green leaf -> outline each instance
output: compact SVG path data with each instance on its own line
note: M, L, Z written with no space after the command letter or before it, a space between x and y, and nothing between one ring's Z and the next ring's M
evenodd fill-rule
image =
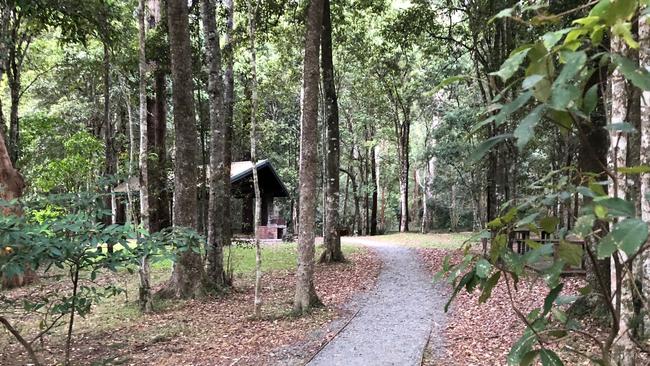
M551 290L547 296L545 297L543 309L543 315L545 315L550 311L552 307L554 302L559 295L563 288L563 284L559 284Z
M529 240L525 242L534 249L529 251L524 254L523 259L527 264L533 264L539 262L541 257L547 257L553 254L553 244L550 243L539 246L539 242L535 242L534 240Z
M522 357L522 358L519 364L519 366L529 366L533 364L539 353L539 350L533 350L528 352Z
M563 259L567 264L578 267L582 263L583 249L581 245L572 243L562 240L558 246L558 254L559 258Z
M476 149L470 156L469 159L474 162L477 162L482 159L485 154L495 146L505 140L513 136L510 134L503 134L501 135L495 136L488 139L481 143Z
M625 174L638 174L649 173L650 171L650 166L644 165L639 165L641 166L625 167L620 167L619 166L618 171Z
M522 226L527 225L534 222L535 220L539 215L539 213L534 213L525 217L517 222L516 226Z
M536 340L534 333L528 328L524 333L513 346L510 351L507 357L508 365L519 365L523 359L526 354L531 351L531 349Z
M492 266L486 259L482 258L477 262L476 267L476 273L479 278L487 278L487 277L490 273Z
M556 85L569 83L578 73L584 66L587 60L587 54L583 51L576 52L563 52L561 55L565 62L560 73L554 82L554 89Z
M543 271L543 277L548 286L553 288L559 284L559 278L565 266L565 262L561 259L555 261L552 266L548 268Z
M551 216L547 216L540 220L540 225L545 232L550 233L554 233L559 222L559 218Z
M579 297L580 296L571 295L568 295L564 296L558 296L557 300L555 302L556 305L565 305L574 303Z
M615 252L616 252L617 248L615 241L612 238L608 239L608 236L612 234L611 233L598 243L597 252L597 256L601 259L609 257Z
M479 298L479 303L484 303L491 295L493 289L500 279L501 273L499 270L498 272L496 272L488 279L483 287L482 292Z
M591 182L593 183L589 183L589 189L593 192L597 194L599 196L607 196L607 193L605 192L602 184L595 182Z
M538 74L534 74L525 78L523 82L522 83L522 89L526 90L531 88L535 86L538 82L545 78L543 77L545 76Z
M626 44L631 48L635 49L639 48L639 44L634 38L631 32L631 24L628 22L617 22L611 29L613 34L623 39Z
M634 203L617 197L600 197L593 200L598 204L595 206L603 206L607 209L606 214L617 217L621 216L630 217L634 217L636 214ZM605 216L599 217L604 218Z
M547 349L543 349L541 350L540 351L540 358L543 366L564 366L563 362L560 359L554 351Z
M623 75L636 86L641 89L646 91L650 91L650 72L644 69L637 66L634 62L627 58L619 55L612 55L612 61L616 64Z
M458 75L447 78L435 86L431 93L432 94L434 94L443 88L450 85L463 80L471 79L471 76L467 75Z
M510 115L518 110L526 104L533 95L533 91L528 91L523 93L522 93L516 98L511 102L503 106L498 114L494 117L495 124L498 126L505 122Z
M544 111L544 105L539 105L525 117L517 127L514 132L514 136L517 140L517 148L521 150L530 140L534 135L534 129L538 122L539 122Z
M474 273L475 272L471 271L465 274L461 279L454 289L452 295L449 299L444 308L444 311L447 312L451 303L457 295L459 291L467 285L474 277Z
M628 218L616 224L610 233L607 234L600 242L598 246L598 254L599 258L604 258L609 256L614 253L616 249L620 249L628 255L633 255L646 241L648 237L648 227L647 223L639 219L633 218Z
M603 219L607 217L608 210L607 209L607 208L601 205L595 205L594 208L594 212L597 218L598 217L599 219Z
M555 319L562 323L564 323L566 322L568 318L565 312L560 309L557 308L553 308L551 311Z
M494 20L498 19L512 16L512 15L515 10L513 6L512 8L507 8L502 10L495 15L491 18L489 19L488 24L489 24L495 21Z
M551 32L546 33L544 36L542 36L543 43L547 50L549 50L549 51L561 40L564 35L573 30L573 28L566 28L557 31Z
M525 58L531 47L529 47L511 55L500 67L499 71L490 73L490 75L497 75L505 82L512 77L512 76L518 69L521 64Z
M592 113L596 108L598 100L598 84L595 84L588 89L584 96L583 103L583 111L588 115Z

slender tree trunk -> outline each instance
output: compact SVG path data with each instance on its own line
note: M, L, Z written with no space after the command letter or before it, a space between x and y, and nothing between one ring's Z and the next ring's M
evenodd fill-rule
M456 194L456 189L457 189L455 184L454 183L451 187L450 194L450 204L449 208L450 220L450 231L455 232L457 231L458 219L457 209Z
M297 313L305 313L312 307L320 303L316 293L313 281L315 248L314 243L315 215L317 188L316 184L317 164L317 136L319 72L319 54L321 31L323 20L323 0L310 0L309 7L307 13L303 77L301 129L300 166L299 176L300 188L300 219L298 241L298 264L296 276L296 289L293 309Z
M607 164L607 156L609 144L609 139L606 127L607 122L606 103L608 71L605 67L599 67L597 71L593 74L585 87L586 90L594 85L598 85L598 102L596 108L590 117L590 121L582 122L576 125L580 130L581 139L578 151L578 166L581 173L595 174L600 182L608 179L603 169ZM602 299L609 299L611 295L610 280L610 262L609 258L601 260L590 258L585 263L586 279L592 288L596 289L593 294L585 296L578 301L575 306L583 306L593 311L602 311L607 306ZM598 219L594 225L594 231L600 231L604 233L608 232L608 223ZM597 250L597 241L591 237L585 240L587 248L594 254ZM584 206L591 203L591 197L583 196Z
M226 28L224 42L224 56L225 68L224 83L225 87L224 94L224 125L225 137L223 143L223 172L222 176L224 188L222 192L226 195L220 198L224 204L222 211L221 230L217 238L222 247L231 245L232 230L231 225L231 190L230 177L232 158L232 141L234 102L234 58L233 54L234 12L234 0L224 0L223 2L226 13ZM227 279L229 284L231 279Z
M206 52L206 61L208 72L208 85L210 128L211 133L210 142L210 167L209 190L208 227L208 276L215 286L222 287L227 285L226 275L223 264L223 224L224 208L229 201L229 192L225 191L223 172L225 167L224 160L224 142L226 135L224 119L223 88L223 79L221 73L221 58L218 32L216 26L216 8L214 0L202 0L202 13Z
M114 132L113 125L110 116L110 88L111 84L110 75L110 49L108 44L104 41L103 48L104 58L103 62L104 82L104 102L103 109L104 131L105 155L105 162L104 173L106 178L112 178L117 171L117 161L115 157ZM104 223L107 224L115 223L113 220L117 207L113 206L113 201L114 194L111 193L111 184L107 188L107 195L104 200L105 207L111 210L112 215L105 218ZM108 243L107 252L113 253L113 245Z
M396 122L396 126L398 141L399 183L400 187L400 221L399 232L408 232L409 228L408 227L409 216L408 207L408 198L409 194L408 190L409 172L409 146L410 124L410 118L408 115L408 109L405 109L403 120L401 122Z
M262 288L261 282L262 276L262 254L261 252L259 227L261 226L261 211L262 200L260 192L259 181L257 167L256 144L256 120L258 99L257 82L256 46L255 39L256 28L255 21L256 10L258 6L257 1L248 0L249 32L251 59L251 121L250 140L251 148L250 152L253 165L253 185L255 197L254 226L254 237L256 252L256 273L254 291L254 317L261 318L262 300L261 296Z
M171 225L171 220L169 212L169 201L167 193L167 171L166 167L167 155L166 142L167 101L166 80L167 72L162 65L164 61L154 55L150 55L147 61L147 68L152 77L152 88L153 94L147 96L148 144L149 155L147 167L148 171L149 227L150 232L157 232ZM145 31L155 30L166 33L166 27L161 23L162 17L161 0L146 0L147 21L145 25Z
M9 135L9 142L10 156L13 163L15 165L20 155L19 126L19 117L18 110L20 102L20 96L22 71L22 67L16 58L19 57L13 49L9 51L10 57L8 79L8 83L10 91L10 98L11 102L10 106Z
M321 38L321 64L323 84L326 133L325 153L326 167L326 189L324 243L325 249L322 254L319 261L327 263L344 261L339 233L339 199L340 195L339 188L340 148L339 117L338 105L334 77L334 69L332 53L332 29L329 0L323 0L324 7L323 18L323 32Z
M120 81L123 97L125 101L127 112L129 140L129 155L128 178L126 182L127 194L127 215L133 224L137 226L138 222L137 215L135 211L134 202L132 195L132 189L129 185L130 178L133 177L133 171L135 167L135 153L137 146L137 140L130 98L129 92L124 85L124 81L120 77Z
M612 292L616 294L615 299L615 306L619 313L619 318L617 339L612 348L613 357L619 366L632 366L636 364L635 346L631 338L631 330L628 325L634 316L634 310L631 287L627 282L631 281L631 268L623 269L623 263L627 258L624 252L619 251L613 255L618 256L618 260L611 260L612 286ZM626 166L627 146L627 133L611 130L610 135L610 145L608 157L608 165L615 176L612 182L612 188L609 192L610 196L625 199L627 190L625 174L618 171L619 168ZM616 69L611 76L611 124L625 123L628 109L628 98L626 81L620 70ZM626 47L622 38L614 37L611 44L612 51L625 55Z
M421 233L428 233L430 226L430 218L431 214L429 208L429 204L432 200L432 193L431 188L434 170L435 168L435 161L433 157L427 161L427 165L425 169L425 175L423 191L423 215L421 229Z
M148 147L147 98L146 90L147 82L147 67L145 51L145 0L139 0L138 12L139 30L139 106L140 134L139 167L140 203L140 222L145 230L150 230L150 225L148 167ZM148 254L146 252L140 260L139 277L140 281L139 292L139 299L141 310L145 312L150 312L153 310L152 303L150 277Z
M640 164L650 166L650 91L646 90L642 92L640 100L641 108L640 116L641 118L641 133ZM640 68L644 69L650 69L650 23L650 16L646 15L639 18L639 38L640 42L639 55ZM641 174L640 194L642 219L647 222L650 222L650 201L645 196L646 192L650 192L650 173ZM641 257L642 265L641 271L642 275L641 285L642 289L642 295L646 302L650 300L650 252L646 250ZM646 313L643 318L643 330L646 337L650 335L650 314Z
M370 227L370 235L377 235L377 221L378 199L377 169L375 150L377 149L374 145L370 148L371 150L370 155L371 183L372 195L371 204ZM374 133L370 138L374 139Z
M166 135L166 118L167 114L166 107L167 100L166 83L166 73L156 64L153 73L153 88L155 95L153 101L152 115L149 119L150 123L148 129L148 141L150 153L148 168L148 174L150 215L150 226L151 232L157 232L171 225L171 219L169 213L169 202L166 189L167 181L166 166L167 162Z
M9 32L9 25L11 13L11 10L8 3L5 0L0 3L0 82L2 81L5 73L5 68L7 64L9 52L8 51L10 39ZM5 133L4 128L4 122L2 125L3 130L0 132Z
M175 227L181 227L197 230L197 188L196 155L197 143L192 80L192 63L187 2L182 0L167 0L168 20L173 88L172 98L174 115L175 137L174 192L173 222ZM179 253L174 265L171 279L160 293L162 297L191 298L203 295L205 291L206 279L201 256L190 248ZM186 243L193 247L198 243Z

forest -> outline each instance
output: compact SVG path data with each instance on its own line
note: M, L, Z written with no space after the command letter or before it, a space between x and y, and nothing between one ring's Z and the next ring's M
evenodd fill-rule
M0 365L649 365L650 355L650 0L0 0Z

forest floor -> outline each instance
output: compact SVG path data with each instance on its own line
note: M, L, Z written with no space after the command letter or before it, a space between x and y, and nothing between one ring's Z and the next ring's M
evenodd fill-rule
M106 274L105 281L126 287L130 295L110 298L95 306L92 313L76 322L73 340L72 365L263 365L272 364L301 365L329 339L355 311L355 296L373 287L382 263L374 251L354 246L343 246L348 263L316 266L315 287L325 307L316 309L308 315L296 319L290 315L295 285L295 244L275 244L264 247L263 308L263 319L252 319L254 249L234 250L231 258L235 273L235 286L230 294L220 297L195 300L158 303L154 315L141 315L133 298L137 291L137 276L124 272ZM64 330L61 326L36 349L45 364L62 364ZM66 278L43 277L38 284L7 292L3 294L16 300L45 291L67 291ZM0 365L24 365L30 363L24 352L4 329L0 334ZM154 283L162 284L169 274L169 268L166 262L153 267ZM38 319L24 319L20 321L22 331L28 335L38 332Z
M295 244L275 244L264 247L263 320L252 320L254 256L252 248L240 248L231 252L230 260L235 274L235 286L231 293L222 297L197 300L159 303L154 314L145 316L139 312L132 295L112 298L95 307L93 312L75 325L73 365L302 365L310 361L312 366L327 365L505 365L508 352L525 328L514 312L503 281L496 286L490 299L484 305L478 302L479 293L459 293L447 314L442 310L451 292L448 283L433 283L433 277L441 268L445 256L450 255L452 264L464 255L458 248L471 237L470 233L417 234L407 233L367 237L343 238L343 249L348 262L334 265L317 265L315 283L318 294L326 305L303 317L295 318L289 315L294 292ZM514 303L524 313L541 305L548 289L540 278L522 278ZM28 362L24 353L6 333L0 332L0 365L20 365ZM57 329L39 349L39 355L49 364L61 362L64 329ZM66 291L65 279L54 280L52 276L41 280L39 284L4 293L16 299L41 291ZM587 364L566 351L569 347L579 352L591 352L594 348L585 340L554 345L567 365ZM127 287L127 294L137 294L137 279L125 272L116 274L108 282ZM154 281L160 285L169 275L169 263L159 263L154 268ZM575 294L584 283L583 277L567 278L563 294ZM585 322L585 331L598 337L605 333L598 325ZM33 323L22 331L37 332L37 324Z

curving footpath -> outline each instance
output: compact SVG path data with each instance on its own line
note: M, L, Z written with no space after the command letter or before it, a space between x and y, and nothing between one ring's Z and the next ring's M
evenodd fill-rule
M308 365L319 366L420 365L423 353L429 339L434 352L440 354L443 346L441 334L445 316L443 309L446 299L440 290L436 290L432 282L432 277L424 267L414 249L364 238L345 238L345 242L363 245L376 249L383 260L383 266L374 290L358 313L340 333L316 355Z

